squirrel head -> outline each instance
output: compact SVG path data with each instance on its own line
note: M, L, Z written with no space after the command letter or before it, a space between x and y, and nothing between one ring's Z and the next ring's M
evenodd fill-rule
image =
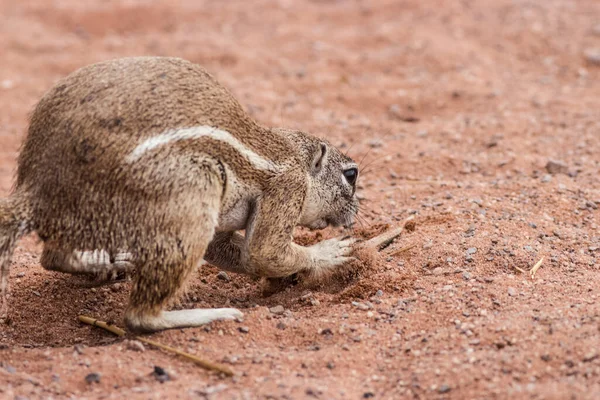
M359 177L358 164L327 141L299 131L276 129L282 134L295 143L300 150L303 164L306 168L309 179L309 186L302 214L300 220L300 225L313 229L322 229L330 225L347 227L351 226L358 211L358 200L356 196L356 185Z

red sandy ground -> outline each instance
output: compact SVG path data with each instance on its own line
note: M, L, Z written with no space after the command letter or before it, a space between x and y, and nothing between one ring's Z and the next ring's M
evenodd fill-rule
M245 322L215 323L209 327L159 333L149 337L215 361L226 363L237 372L235 378L223 378L155 348L136 353L121 339L77 322L80 312L120 324L128 293L128 283L86 289L87 280L44 271L39 264L40 246L33 237L23 240L15 255L11 275L11 319L0 327L0 398L223 398L227 399L372 398L597 398L600 394L599 216L600 192L600 131L599 90L600 68L584 56L586 50L600 47L600 2L595 0L331 1L154 1L2 1L0 10L0 195L10 192L20 142L27 130L27 115L45 90L61 77L86 64L115 57L144 54L181 56L203 65L227 85L258 120L266 124L300 128L327 138L363 162L360 186L365 227L383 223L398 227L409 214L415 217L415 231L404 233L391 249L416 246L391 257L384 256L358 281L311 290L296 285L270 297L262 297L260 282L234 275L229 283L217 278L217 269L206 267L194 279L185 307L235 306L245 311ZM567 173L549 174L545 167L549 159L564 162ZM154 366L163 367L173 378L163 384L151 375ZM516 269L528 270L543 256L543 264L533 279ZM101 382L88 384L84 377L99 372ZM269 307L284 305L285 315L271 314ZM315 240L315 233L302 233L303 240Z

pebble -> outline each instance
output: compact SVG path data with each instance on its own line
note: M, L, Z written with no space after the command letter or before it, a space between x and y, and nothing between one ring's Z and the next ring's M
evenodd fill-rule
M366 311L370 309L371 308L367 305L363 303L354 301L353 300L352 305L360 310Z
M197 391L197 393L205 397L207 397L220 392L223 391L228 388L228 384L221 383L213 386L208 386L203 389Z
M325 328L323 329L322 329L318 332L322 335L333 335L333 331L329 328Z
M127 340L125 344L127 349L140 352L144 352L145 350L145 348L141 341L135 340Z
M287 326L283 321L282 323L281 321L277 323L276 327L281 330L285 330L287 327Z
M549 173L553 175L560 174L568 174L569 170L568 166L564 163L559 161L551 160L549 160L545 167L548 172Z
M100 383L101 377L102 376L98 373L94 373L96 372L86 375L85 380L86 383L91 384L96 383Z
M245 326L240 326L242 327L238 327L238 330L242 333L249 333L249 327Z
M217 275L217 278L224 281L229 282L231 280L228 274L224 271L220 271Z
M467 254L475 254L477 252L477 248L473 247L467 249Z
M436 267L436 268L432 270L433 275L440 275L444 273L444 269L441 267Z
M371 148L378 148L383 146L383 142L379 139L373 139L369 141L368 144Z
M464 273L463 271L462 277L463 275L463 279L468 280L470 280L472 278L472 274L469 272L465 271Z
M583 357L582 361L585 362L590 362L598 358L599 356L598 352L594 350L591 351Z
M450 386L446 384L443 384L438 388L438 392L441 394L447 393L451 391L451 387Z
M157 366L154 366L154 369L152 374L155 378L158 381L162 383L171 380L171 378L167 372L161 367Z
M584 51L584 56L587 62L594 65L599 66L600 66L600 48L589 48Z
M20 278L25 276L25 273L24 272L20 272L16 274L17 278Z
M515 288L511 287L509 287L508 290L508 295L512 297L516 296L516 292Z
M552 180L552 176L550 174L546 174L541 178L541 182L543 183L547 183L551 181Z
M277 305L277 306L272 307L268 310L272 313L276 315L281 315L285 312L285 308L281 305Z

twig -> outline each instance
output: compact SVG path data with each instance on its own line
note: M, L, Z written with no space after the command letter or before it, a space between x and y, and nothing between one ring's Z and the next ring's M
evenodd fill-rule
M540 267L542 264L544 260L544 257L542 257L531 269L529 272L531 276L532 280L534 278L537 271Z
M517 271L521 273L526 274L526 273L527 272L519 267L513 265L513 268Z
M387 254L390 256L394 256L407 251L417 246L417 243L414 243L407 246L401 248L391 252Z
M388 246L402 233L407 222L408 222L414 218L413 215L405 220L404 224L400 227L388 230L370 239L363 243L361 247L366 248L371 248L376 249L380 251Z
M183 357L208 370L211 370L223 373L227 376L233 376L234 374L232 370L224 366L218 365L172 347L167 346L157 342L138 336L135 339L147 344L157 347L166 351L174 353ZM79 320L84 323L104 329L120 337L125 336L126 332L122 329L116 326L107 323L87 316L80 315Z
M82 322L94 326L96 326L106 330L120 337L126 336L126 332L122 329L114 325L111 325L103 321L97 320L87 316L81 315L77 318Z
M136 339L140 341L159 348L179 355L189 360L206 369L215 371L223 373L228 376L232 376L234 375L233 371L228 368L202 359L191 354L187 353L175 348L170 347L154 341L137 336Z

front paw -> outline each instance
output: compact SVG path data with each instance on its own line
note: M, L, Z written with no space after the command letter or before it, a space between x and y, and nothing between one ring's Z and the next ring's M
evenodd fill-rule
M309 248L313 262L318 269L327 269L339 266L348 263L355 259L349 255L353 252L353 245L357 240L352 238L347 239L334 238L320 242L310 247Z

